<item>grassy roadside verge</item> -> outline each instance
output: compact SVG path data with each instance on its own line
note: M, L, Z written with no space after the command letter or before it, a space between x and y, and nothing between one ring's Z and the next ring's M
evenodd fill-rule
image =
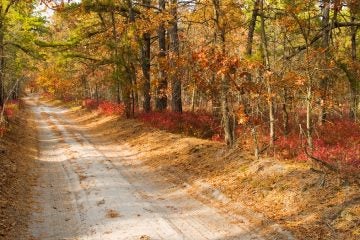
M37 139L37 133L36 124L30 111L24 106L10 122L9 129L0 140L0 147L1 151L0 156L0 239L25 239L29 217L32 211L31 189L36 182L36 175L34 170L36 166L36 159L38 158Z
M148 127L144 124L137 121L102 116L95 112L89 112L76 107L72 107L69 116L76 122L85 127L89 133L95 135L100 133L110 141L125 145L137 153L138 158L156 174L160 174L179 184L191 184L194 194L203 190L197 187L199 183L206 183L221 191L230 201L221 207L230 214L236 212L235 206L239 203L255 212L263 214L266 218L279 224L294 233L296 239L360 239L360 189L353 179L331 173L324 175L310 169L310 165L304 162L288 161L280 161L275 159L265 158L258 161L254 160L250 154L240 149L228 150L223 144L177 134L173 134ZM58 101L55 105L62 106Z

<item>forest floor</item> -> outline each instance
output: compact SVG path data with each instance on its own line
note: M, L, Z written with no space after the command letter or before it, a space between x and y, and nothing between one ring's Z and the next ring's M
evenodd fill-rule
M37 128L35 121L33 122L32 113L23 107L15 119L10 120L9 130L4 136L0 138L0 239L28 239L25 237L28 228L29 218L33 209L32 190L36 184L37 178L36 171L32 170L37 168L38 151Z
M221 143L171 133L151 128L135 120L127 120L103 116L96 111L90 112L74 104L68 113L70 118L84 126L94 135L101 133L101 137L119 145L135 153L138 160L155 174L166 177L168 181L178 186L185 185L188 191L193 197L217 208L227 215L238 216L237 223L250 222L257 227L257 231L266 235L272 230L279 232L278 225L283 230L291 232L295 239L360 239L360 190L358 179L330 172L325 175L312 170L313 166L308 163L288 160L284 161L265 157L260 160L255 160L250 153L245 151L240 147L229 150ZM52 105L65 106L61 102L51 101ZM291 239L284 231L282 236ZM282 239L273 236L269 239ZM137 164L129 162L130 166Z
M92 114L79 115L75 112L49 104L32 97L24 100L34 114L34 119L38 124L39 156L38 167L36 171L39 176L37 183L33 191L34 203L29 229L30 239L35 240L66 239L130 239L212 239L216 240L245 239L291 239L291 235L281 230L279 226L263 226L242 215L238 217L222 213L218 209L191 196L192 187L184 181L175 181L169 176L146 164L146 159L141 156L150 150L138 151L127 142L128 134L137 129L135 121L124 121L128 132L121 137L108 131L116 126L107 124L122 124L115 117L97 118ZM154 139L143 140L148 143ZM213 189L209 185L206 189Z
M60 102L28 98L26 102L33 115L28 111L22 114L11 139L2 139L4 148L15 165L22 159L23 168L17 168L14 178L21 184L11 186L19 191L3 190L4 184L0 190L13 197L0 206L1 213L5 216L19 216L20 222L8 228L25 232L27 215L31 218L29 231L33 238L13 235L10 230L4 239L197 239L358 239L360 235L360 187L353 179L341 177L333 172L324 176L311 170L308 163L276 160L268 158L254 160L250 154L238 148L230 150L220 143L170 133L150 128L135 120L125 120L109 116L103 116L96 112L89 112L77 106L67 108ZM37 156L35 124L38 124L39 160L35 162ZM17 221L7 219L5 224ZM3 171L12 171L10 166ZM10 201L14 208L7 207ZM32 187L33 202L30 197ZM24 139L20 143L15 139ZM14 209L10 214L7 209Z

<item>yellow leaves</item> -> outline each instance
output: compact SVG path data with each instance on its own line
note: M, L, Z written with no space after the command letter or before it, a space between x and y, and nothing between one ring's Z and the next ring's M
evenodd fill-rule
M240 105L237 111L236 116L237 114L238 124L243 125L244 125L249 122L249 117L245 112L245 107L242 105Z
M293 83L294 84L298 86L302 86L305 85L306 81L306 78L302 76L302 75L292 71L288 71L290 72L286 72L284 76L284 80L289 84Z
M216 46L212 46L210 47L204 47L199 50L192 53L192 59L203 69L209 70L219 76L226 74L234 74L239 66L241 62L237 56L230 56L224 53L223 53L222 49Z
M269 70L266 70L264 73L264 77L269 78L273 75L273 72Z

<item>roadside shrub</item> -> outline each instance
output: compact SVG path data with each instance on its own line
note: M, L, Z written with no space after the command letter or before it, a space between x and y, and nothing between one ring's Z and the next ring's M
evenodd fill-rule
M121 116L124 114L125 110L125 106L122 104L115 103L110 101L98 101L94 99L84 99L82 105L83 107L89 110L99 110L100 112L101 113L105 115L116 115Z
M314 155L319 158L323 159L329 162L336 162L340 164L349 164L358 168L360 168L360 125L351 120L344 119L340 120L335 120L318 127L319 137L314 140L314 144L315 148Z
M175 133L183 133L190 136L194 136L202 138L210 139L219 140L221 135L220 122L214 119L210 114L204 113L199 113L185 112L181 113L171 112L153 112L149 113L141 113L138 117L139 120L153 127L169 131Z
M54 98L54 94L49 92L45 92L41 94L41 97L50 99Z
M334 120L316 128L314 135L313 142L314 149L313 156L329 163L339 165L349 165L360 169L360 125L348 119L342 119L340 120ZM296 158L299 160L306 160L307 158L302 147L305 143L305 139L301 139L298 133L293 133L285 137L286 136L280 136L276 143L277 148L285 158Z
M94 110L98 108L98 101L97 101L94 99L87 99L83 100L82 106L85 108L89 110Z
M122 104L115 103L108 101L102 101L101 103L100 101L98 108L100 111L102 113L106 115L116 115L121 116L124 114L125 110L125 106Z
M17 100L10 100L6 103L4 111L4 115L9 119L10 119L14 118L16 114L19 109L19 101Z

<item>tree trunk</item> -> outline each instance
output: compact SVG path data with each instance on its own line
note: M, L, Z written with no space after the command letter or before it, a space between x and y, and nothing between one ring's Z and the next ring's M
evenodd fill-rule
M173 53L174 57L178 57L179 53L179 46L178 27L177 6L177 0L171 0L171 4L172 6L170 10L171 13L173 17L173 20L172 25L169 32L170 34L170 48ZM173 62L171 67L175 69L173 69L174 73L172 77L172 111L177 112L182 112L182 105L181 86L181 82L177 68Z
M85 76L82 76L81 79L83 90L82 97L85 99L89 98L89 94L88 83Z
M360 106L360 95L359 97L360 91L360 84L358 80L356 77L352 77L351 74L347 73L349 81L350 81L350 117L356 121L358 120L358 113ZM357 42L356 44L357 33L358 27L354 26L351 29L351 53L352 61L354 64L357 60ZM356 18L353 12L353 10L350 10L351 16L351 22L355 22Z
M224 130L225 141L228 146L232 146L235 142L235 136L234 121L234 117L230 115L228 99L229 87L229 80L227 75L223 73L221 84L220 98L221 106L222 119Z
M219 120L220 118L221 120L221 104L219 98L219 91L218 93L217 91L213 93L211 97L212 113L212 114L214 118Z
M234 117L230 115L228 98L229 92L229 88L230 84L229 81L229 77L227 73L223 73L221 77L220 94L220 103L222 118L222 125L223 123L225 141L228 146L232 146L235 142L235 130L234 128L235 124ZM221 22L222 15L221 10L220 4L220 0L213 0L214 13L215 17L214 18L216 30L215 36L219 36L223 55L226 55L225 36L226 32ZM215 38L215 43L217 40Z
M0 106L3 106L5 97L4 94L4 78L5 64L5 60L4 43L4 34L3 30L2 23L0 23Z
M309 152L311 153L313 149L312 136L311 117L312 109L311 104L312 92L311 81L308 87L307 87L306 106L306 128L307 132L306 133L307 141L307 145L310 151Z
M326 65L328 63L329 53L330 35L331 31L329 27L328 26L330 22L330 0L323 0L322 17L323 38L322 45L325 51L325 55L324 57ZM325 76L321 78L320 83L320 104L319 123L321 124L325 122L326 121L327 113L327 105L326 101L328 89L329 79L327 76Z
M269 55L267 39L265 27L264 10L264 0L261 0L260 4L261 16L261 40L262 44L261 46L262 50L262 54L264 62L265 68L265 74L264 78L265 78L268 97L269 117L269 147L272 151L273 150L275 138L274 122L275 120L274 115L274 111L273 96L271 82L271 76L268 74L266 72L271 70L270 63L270 59Z
M360 102L360 95L359 97L360 91L360 83L357 76L355 71L351 69L350 68L346 63L341 62L337 62L337 65L344 71L349 82L350 98L350 117L355 120L357 121L359 116Z
M282 105L283 119L283 125L284 135L288 135L289 131L289 116L287 108L288 97L287 90L285 87L283 90L283 101Z
M121 85L119 75L119 71L120 67L118 61L118 46L117 48L118 42L118 38L117 34L116 25L115 13L113 12L111 12L112 32L114 44L113 54L112 58L113 56L113 76L115 81L116 91L116 100L118 104L120 104L122 99L121 94Z
M136 81L135 79L136 77L136 70L132 62L126 62L125 65L126 77L125 80L127 81L122 83L122 96L125 107L125 114L127 118L130 118L134 116L135 106L135 98L134 89L136 86L134 85ZM132 29L132 25L135 21L135 14L133 8L132 0L127 0L126 2L128 10L128 23L130 26ZM135 39L131 39L135 41L137 41L136 36Z
M161 23L158 30L159 53L158 57L159 65L158 83L156 91L156 96L155 107L157 111L162 111L166 109L167 107L167 77L164 68L166 53L166 31L164 25L164 23ZM165 0L159 0L159 9L163 12L165 9Z
M150 33L147 32L143 34L142 39L142 47L141 51L142 55L142 69L144 78L143 89L143 111L146 112L150 112L151 110L151 103L150 86L151 88L150 81L150 71L151 51L151 37ZM150 0L143 0L143 4L146 6L150 6Z
M151 103L150 86L151 88L150 81L150 49L151 45L150 40L150 34L148 33L144 33L143 36L142 58L142 69L144 78L143 89L143 108L144 112L150 112L151 110Z
M252 54L252 50L254 34L255 29L256 25L257 16L258 16L260 0L255 0L253 8L252 15L249 26L247 38L246 49L246 54L249 56L253 55Z
M195 105L196 91L196 86L195 83L192 90L191 103L191 112L194 112L195 110Z
M95 83L95 98L98 105L99 102L99 96L98 83Z

